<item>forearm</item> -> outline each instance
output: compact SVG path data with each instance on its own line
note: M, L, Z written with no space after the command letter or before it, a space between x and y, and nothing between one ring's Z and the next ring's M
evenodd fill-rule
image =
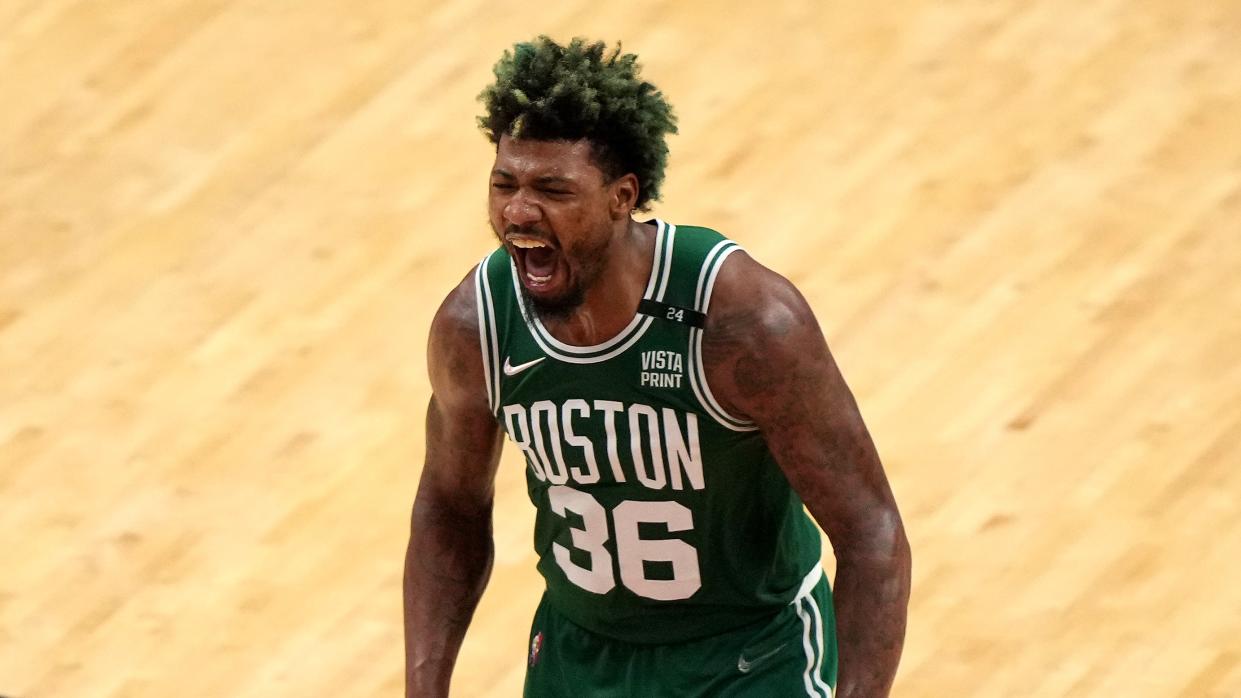
M404 601L407 698L446 698L454 664L468 626L489 577L494 551L491 528L490 506L478 511L453 510L425 496L421 491L415 504L410 541L405 561L404 582Z
M836 578L833 591L836 612L839 659L837 698L881 698L889 695L903 648L910 587L910 552L903 531L898 528L879 544L857 551L839 551Z

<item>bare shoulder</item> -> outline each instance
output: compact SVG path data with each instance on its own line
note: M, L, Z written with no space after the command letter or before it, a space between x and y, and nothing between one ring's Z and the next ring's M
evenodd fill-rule
M788 390L825 369L835 368L819 325L806 299L788 279L762 265L743 251L730 255L721 268L712 292L703 344L703 358L708 380L716 397L735 415L756 420L769 406L765 403L788 397Z
M428 369L433 391L439 401L447 404L472 403L487 404L485 381L479 331L474 274L473 269L444 299L432 320L428 342Z
M455 337L464 333L474 332L477 340L477 320L478 314L476 302L475 278L476 270L471 270L445 297L434 315L431 327L431 343L444 338Z
M759 263L743 251L737 251L724 261L712 292L707 332L721 338L744 339L761 342L787 335L794 330L809 323L817 325L813 313L805 299L795 286L783 276Z

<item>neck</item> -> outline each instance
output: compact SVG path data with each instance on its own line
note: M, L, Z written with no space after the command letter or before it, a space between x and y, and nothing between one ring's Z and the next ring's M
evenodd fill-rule
M585 293L582 304L566 317L545 319L544 326L559 340L573 345L588 346L603 342L617 335L632 321L650 276L655 243L655 224L643 224L629 219L616 232L609 247L606 265L595 282Z

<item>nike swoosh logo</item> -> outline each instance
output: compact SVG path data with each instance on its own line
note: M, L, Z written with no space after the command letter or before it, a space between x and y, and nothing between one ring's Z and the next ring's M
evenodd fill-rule
M775 655L787 646L787 643L784 643L772 650L755 658L747 660L744 655L739 656L737 667L740 672L747 673L752 669L754 665Z
M509 357L506 357L503 367L503 371L506 376L515 376L541 362L548 357L541 357L515 366L511 364Z

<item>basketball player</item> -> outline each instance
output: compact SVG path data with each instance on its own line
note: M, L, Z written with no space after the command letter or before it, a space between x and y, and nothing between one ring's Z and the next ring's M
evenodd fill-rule
M910 553L896 505L870 438L806 301L788 281L754 261L734 243L708 228L632 218L659 195L674 116L658 89L639 77L636 56L578 40L563 47L544 37L508 51L495 67L496 82L483 92L482 130L496 146L489 198L490 222L502 244L451 292L434 318L428 343L432 397L428 411L426 461L415 503L405 573L407 696L446 696L456 656L491 569L494 478L504 437L524 454L529 495L536 509L534 544L547 588L531 625L525 695L541 698L696 696L798 696L868 698L888 695L901 653L909 591ZM814 520L828 533L838 562L834 598L820 564L820 541Z

